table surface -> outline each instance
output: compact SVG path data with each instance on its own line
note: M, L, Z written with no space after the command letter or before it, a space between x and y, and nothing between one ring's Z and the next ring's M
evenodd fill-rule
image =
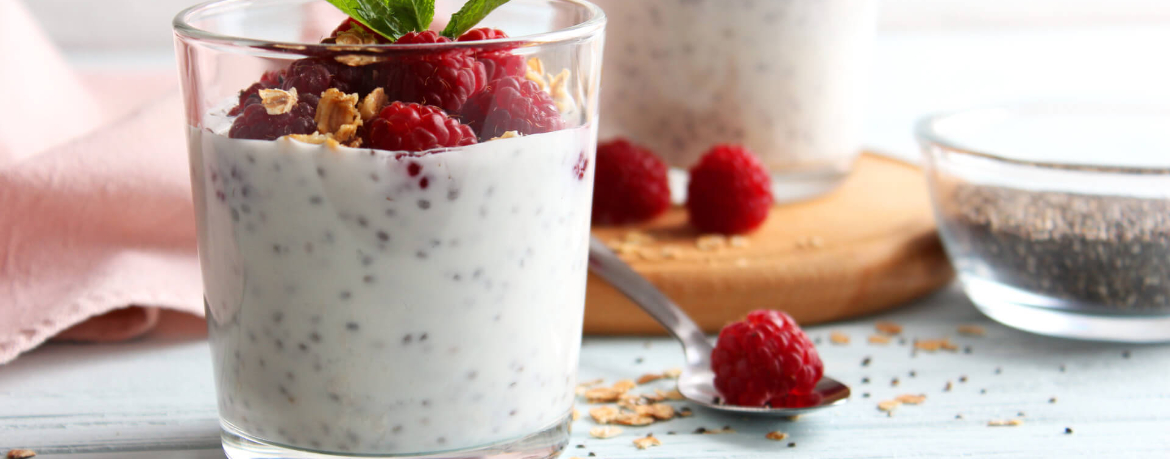
M954 286L906 307L877 316L808 329L818 345L828 373L850 384L855 392L847 404L790 421L723 416L697 408L693 417L679 418L645 427L626 427L623 436L596 440L587 434L595 424L586 414L574 424L572 443L562 457L639 458L765 458L781 453L823 458L938 457L1168 457L1170 445L1170 346L1109 345L1042 337L1003 327L985 319ZM205 340L199 336L184 338L151 338L135 342L100 345L48 344L0 369L0 448L31 448L46 458L94 459L121 458L221 458L210 357ZM604 378L609 382L682 365L681 348L667 338L586 338L582 347L580 379ZM883 346L866 342L876 320L891 320L904 325L903 337ZM901 406L890 417L876 408L877 402L903 394L926 394L926 402L917 406ZM956 352L913 352L913 340L949 337L961 348ZM653 432L663 446L638 451L631 440ZM972 338L957 333L958 325L981 324L987 335ZM694 434L698 427L714 429L729 425L736 433L713 435ZM827 336L837 330L853 338L848 345L831 344ZM988 421L1020 418L1024 423L1013 427L990 427ZM764 437L776 429L790 436L780 443ZM660 381L643 387L669 387L670 381ZM585 414L591 406L579 400L578 407Z

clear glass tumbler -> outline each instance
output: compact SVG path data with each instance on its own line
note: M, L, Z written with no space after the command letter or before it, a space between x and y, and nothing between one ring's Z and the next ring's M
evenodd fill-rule
M319 44L345 17L325 2L313 0L219 0L186 9L175 18L176 45L185 98L191 172L207 313L225 452L232 458L423 457L552 457L564 448L573 400L584 304L599 81L605 17L599 8L580 0L512 0L479 25L506 30L512 39L420 45ZM317 135L256 140L236 136L237 102L261 103L240 92L259 80L262 87L302 88L288 116L307 118L310 131L332 121L336 109L306 94L315 83L355 95L361 109L378 89L392 101L409 93L401 75L418 75L418 64L436 56L471 56L483 60L490 53L548 91L561 120L550 132L499 136L478 132L478 143L420 152L390 151L355 144ZM438 0L436 18L445 18L462 6L463 0ZM451 99L442 98L442 107L455 112Z
M685 169L693 166L704 152L718 143L741 143L752 149L773 174L774 194L778 201L801 199L829 191L847 175L859 151L877 7L875 0L596 0L610 19L602 97L602 139L618 136L649 146L673 167Z

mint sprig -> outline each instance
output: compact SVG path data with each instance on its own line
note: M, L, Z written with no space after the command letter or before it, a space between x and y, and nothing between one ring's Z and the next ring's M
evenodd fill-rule
M389 0L388 3L391 11L392 17L401 18L403 23L408 23L412 27L412 31L422 32L428 29L433 19L435 8L435 4L434 0ZM399 37L394 37L395 40Z
M332 4L347 15L394 42L408 32L414 31L419 32L427 30L433 18L434 12L434 0L327 0Z
M448 24L440 34L453 40L457 38L472 28L496 8L508 2L510 0L468 0L461 9L452 16Z
M408 32L421 32L428 29L434 17L435 4L434 0L326 0L347 15L392 41L396 41ZM473 27L496 8L510 0L468 0L460 10L452 16L447 26L440 34L454 40Z

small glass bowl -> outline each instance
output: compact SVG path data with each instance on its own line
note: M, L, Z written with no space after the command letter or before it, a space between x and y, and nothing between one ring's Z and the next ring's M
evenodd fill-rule
M944 245L968 296L983 313L1006 325L1036 333L1071 338L1132 342L1170 342L1170 108L1163 106L1078 103L1035 103L972 109L924 117L915 131L925 156L925 168Z

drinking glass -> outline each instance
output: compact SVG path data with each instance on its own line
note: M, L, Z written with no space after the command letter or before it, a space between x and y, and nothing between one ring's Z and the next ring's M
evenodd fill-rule
M858 154L877 11L876 0L595 0L606 12L610 20L602 98L602 140L621 136L649 147L675 168L688 169L712 146L722 143L740 143L753 150L773 175L773 193L778 202L802 199L830 191L845 178Z
M318 43L346 17L325 2L314 0L218 0L180 12L174 24L184 96L199 250L224 449L231 458L428 457L553 457L565 446L574 394L584 303L599 82L605 18L600 9L581 0L514 0L492 13L480 26L506 30L513 38L423 45L346 45ZM375 86L394 99L402 67L427 57L461 54L509 53L519 59L527 79L549 90L564 127L550 132L485 139L471 145L417 152L387 151L360 145L292 139L250 140L231 135L241 91L260 79L280 86L298 74L289 64L325 67L334 87L356 92L363 102ZM447 18L464 0L437 0L436 18ZM313 98L301 93L297 104Z

